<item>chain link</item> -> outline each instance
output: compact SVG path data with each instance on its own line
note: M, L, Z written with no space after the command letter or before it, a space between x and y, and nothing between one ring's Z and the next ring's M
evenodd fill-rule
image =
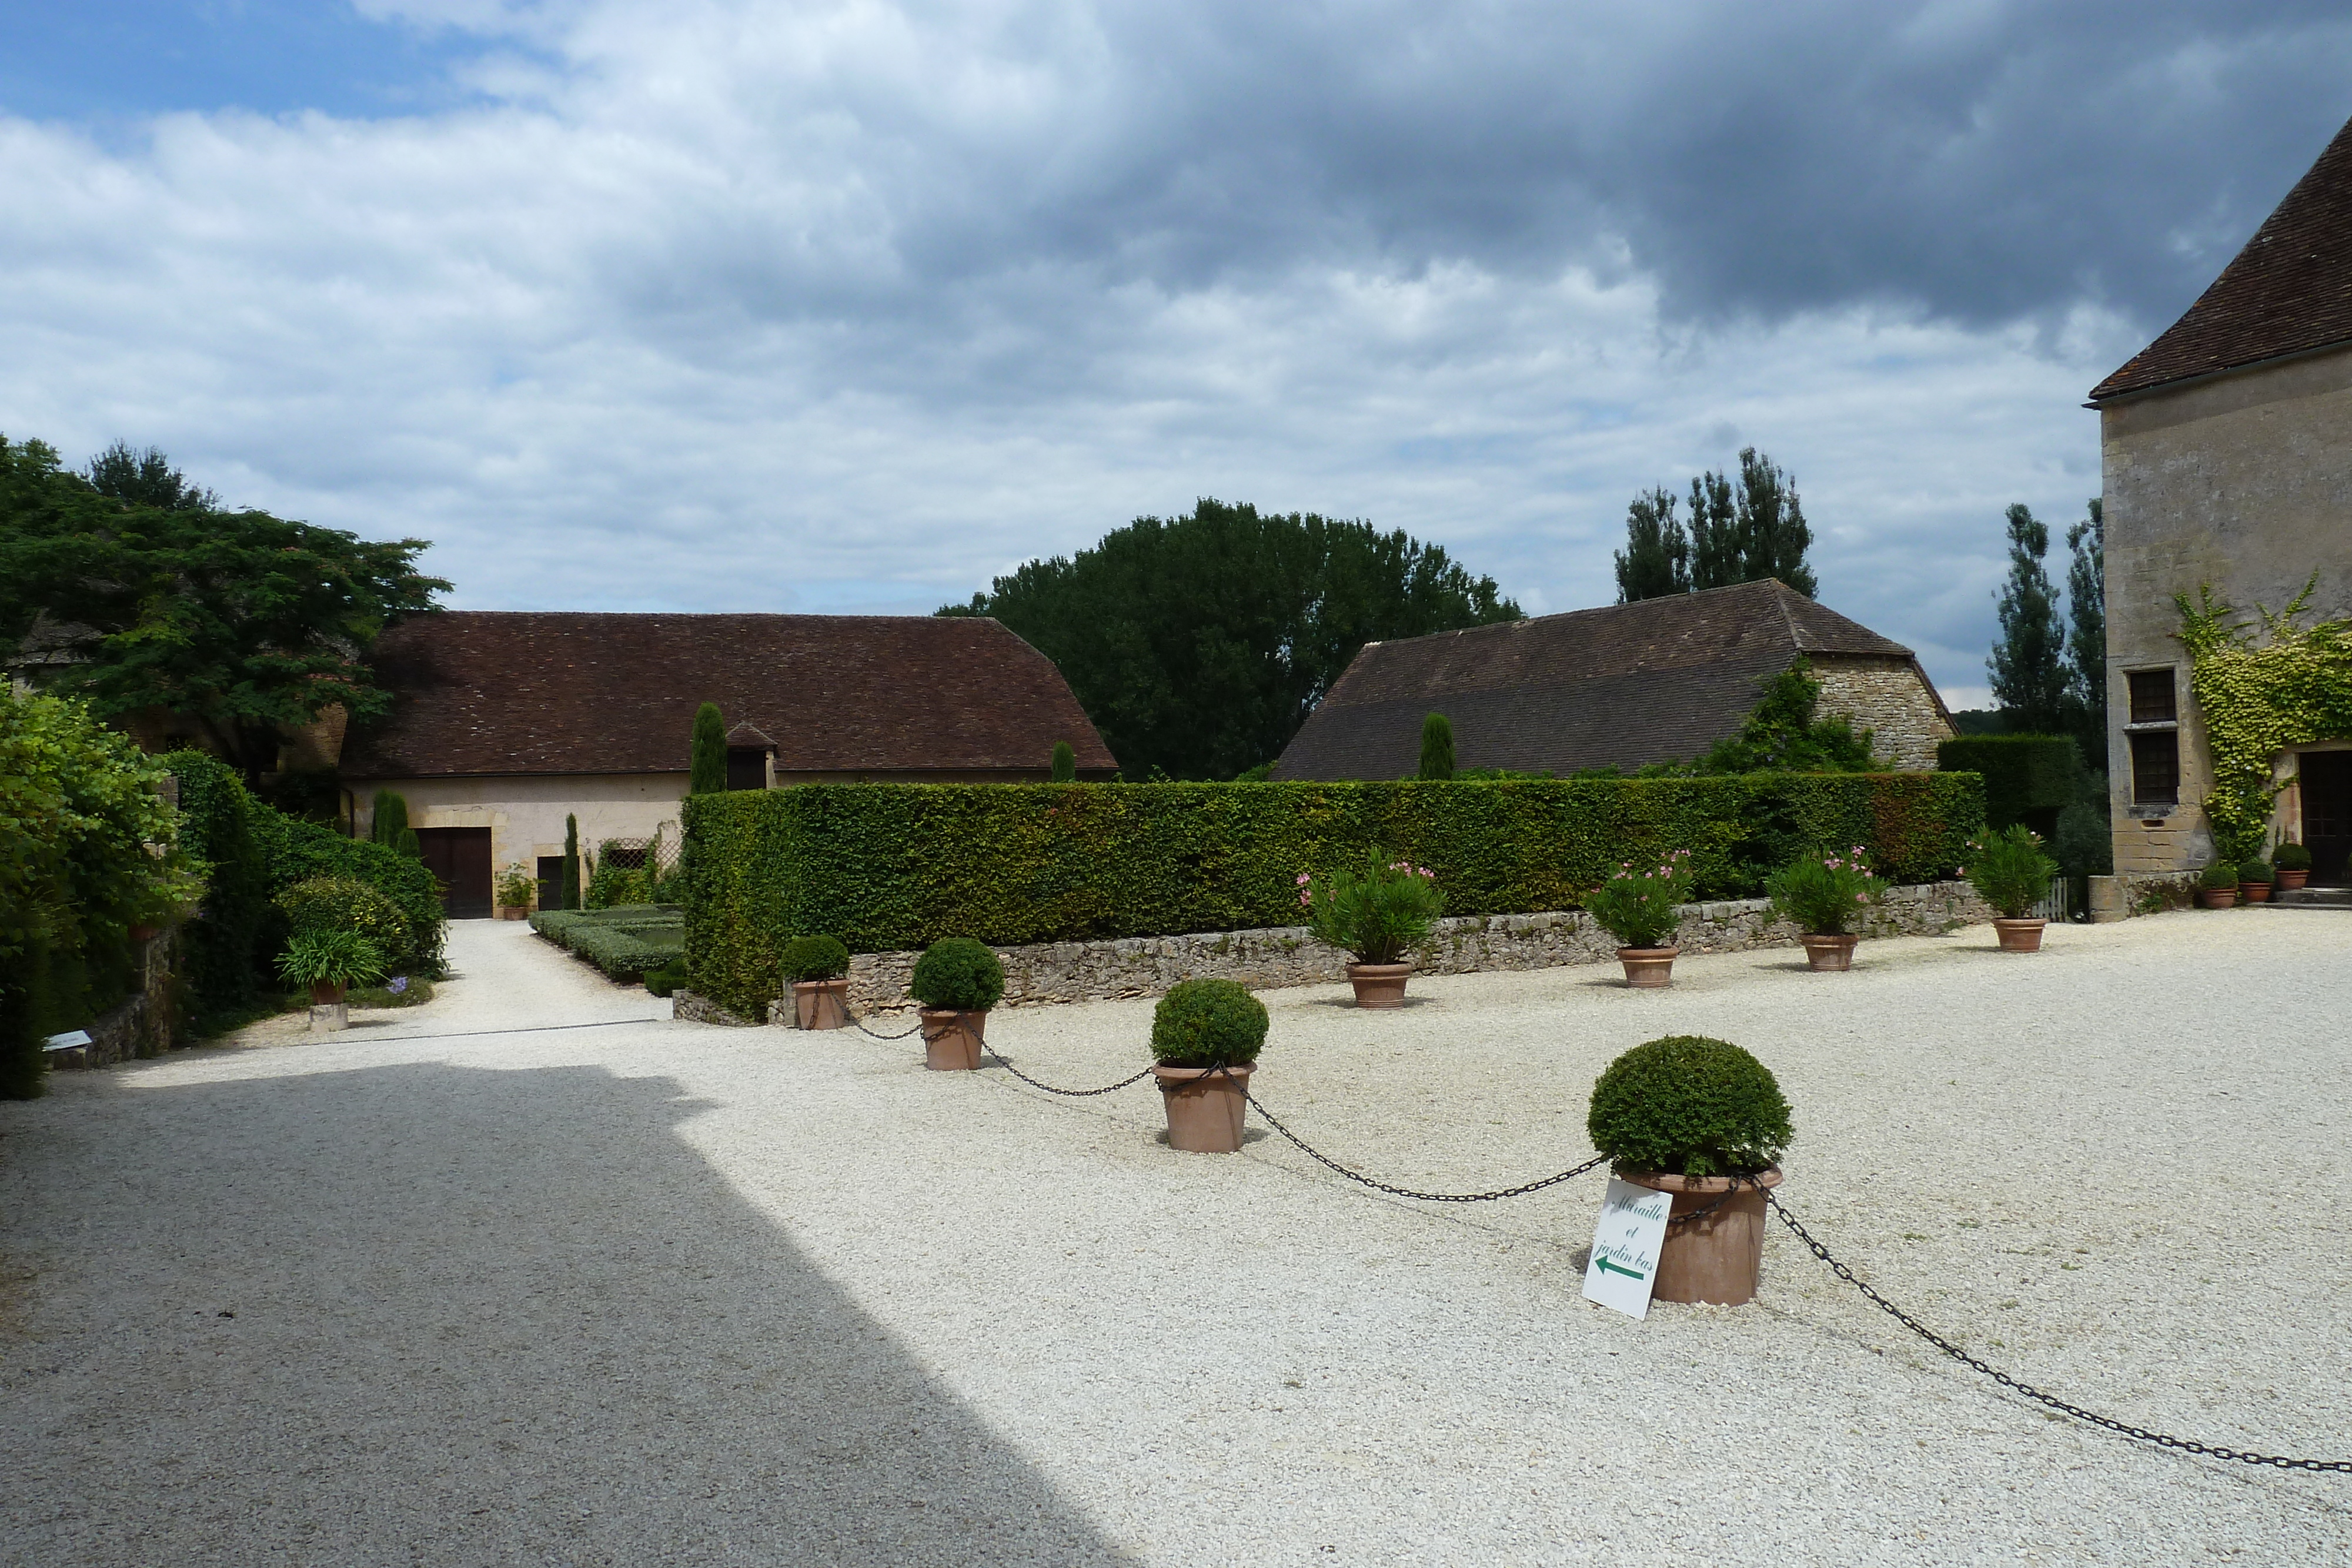
M1152 1069L1149 1067L1128 1078L1100 1088L1083 1090L1064 1089L1045 1083L1030 1076L1013 1065L995 1047L986 1047L987 1056L1020 1081L1045 1092L1064 1097L1077 1098L1096 1097L1110 1093L1135 1084L1151 1074Z
M903 1040L919 1032L922 1026L919 1015L913 1027L895 1034L882 1034L869 1028L863 1019L847 1016L845 1009L845 1017L849 1026L875 1040L886 1041Z
M1541 1179L1508 1188L1475 1193L1437 1193L1419 1191L1382 1182L1339 1164L1300 1138L1263 1105L1244 1082L1239 1085L1246 1101L1278 1134L1334 1173L1370 1188L1396 1197L1425 1202L1481 1202L1528 1195L1580 1176L1607 1163L1608 1155L1597 1155L1582 1164Z
M1863 1281L1805 1228L1769 1189L1764 1197L1783 1223L1813 1255L1885 1312L1944 1354L2018 1394L2063 1414L2115 1432L2131 1439L2196 1455L2252 1465L2313 1471L2352 1473L2352 1460L2332 1460L2257 1454L2157 1432L2093 1412L2042 1391L1979 1360L1900 1309Z

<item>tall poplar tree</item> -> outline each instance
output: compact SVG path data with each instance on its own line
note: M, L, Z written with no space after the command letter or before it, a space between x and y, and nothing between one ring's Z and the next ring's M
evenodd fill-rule
M2006 511L2010 571L1999 596L2000 639L1987 662L1993 698L2008 717L2011 732L2055 734L2066 732L2067 670L2063 660L2064 640L2054 589L2042 564L2049 544L2048 529L2023 504L2012 504Z
M1736 507L1736 530L1740 554L1738 582L1776 579L1811 599L1817 594L1817 578L1805 560L1812 540L1791 476L1751 447L1739 453L1739 484Z
M1690 541L1676 513L1677 497L1660 486L1637 495L1629 505L1626 549L1614 555L1620 604L1690 591Z
M2087 518L2070 527L2067 537L2071 558L2067 578L2068 625L2066 646L2067 700L2074 728L2089 766L2104 773L2107 767L2107 686L2104 573L2104 525L2102 498L2091 497L2087 503Z

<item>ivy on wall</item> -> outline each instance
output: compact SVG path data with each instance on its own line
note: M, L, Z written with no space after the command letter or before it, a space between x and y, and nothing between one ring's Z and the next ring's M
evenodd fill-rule
M2204 717L2215 783L2203 804L2221 857L2243 860L2263 851L2279 787L2272 782L2272 761L2284 748L2325 740L2352 738L2352 618L2298 624L2316 585L2316 573L2292 602L2274 614L2257 604L2250 621L2201 588L2197 601L2175 596L2182 620L2180 637L2192 660L2192 690Z

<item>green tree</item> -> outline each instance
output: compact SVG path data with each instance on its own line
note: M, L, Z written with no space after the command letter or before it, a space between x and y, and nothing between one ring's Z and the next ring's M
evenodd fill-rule
M1730 483L1719 473L1707 471L1693 478L1690 488L1691 589L1703 590L1732 585L1741 581L1745 554L1738 538Z
M45 443L0 443L0 650L51 689L85 698L102 719L160 707L192 725L252 783L277 765L279 726L306 724L338 704L357 722L383 715L393 702L363 661L368 645L387 624L433 608L433 596L450 585L415 569L425 540L377 541L256 511L222 511L154 453L134 455L120 446L92 461L89 476L66 472Z
M1760 700L1736 734L1715 745L1690 770L1702 774L1735 774L1762 771L1863 772L1882 770L1886 765L1872 754L1873 732L1855 732L1845 716L1817 717L1816 712L1822 687L1801 657L1766 684Z
M1456 776L1454 737L1449 719L1443 714L1433 712L1425 716L1423 730L1418 778L1429 780L1450 781Z
M1740 582L1777 579L1810 599L1817 594L1817 578L1806 561L1811 538L1791 476L1751 447L1739 453L1739 486L1736 507L1736 527L1740 554Z
M1068 741L1057 741L1051 753L1050 772L1051 782L1074 782L1077 774L1074 749Z
M716 703L705 702L697 710L691 735L689 794L724 792L728 788L727 729L721 710Z
M565 911L576 910L582 907L579 842L576 814L567 814L566 830L562 856L561 889L561 904Z
M391 789L378 789L372 798L371 841L396 848L399 835L409 829L409 812L404 797Z
M2054 589L2042 565L2049 545L2048 529L2024 505L2013 503L2005 513L2011 571L1999 595L2000 638L1987 662L1992 693L2015 733L2054 734L2065 730L2067 672L2063 661L2063 639Z
M1676 513L1677 497L1662 486L1638 494L1628 506L1626 549L1614 555L1620 604L1690 591L1690 540Z
M1474 577L1435 545L1312 514L1273 515L1203 498L1189 516L1140 518L1071 557L1030 561L944 614L992 616L1048 656L1063 673L1129 778L1228 779L1279 752L1364 643L1521 617L1490 578Z
M2102 498L2088 499L2086 518L2070 528L2067 538L2071 557L2067 580L2068 624L2066 653L2067 700L2070 726L2090 767L2102 774L2107 770L2107 683L2104 578L2104 525Z

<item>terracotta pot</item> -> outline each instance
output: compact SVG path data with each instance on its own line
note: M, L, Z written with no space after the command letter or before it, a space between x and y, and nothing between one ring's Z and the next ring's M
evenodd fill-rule
M1403 1007L1407 982L1412 967L1410 963L1384 965L1351 963L1346 965L1346 973L1354 989L1356 1005L1369 1009L1394 1009Z
M496 917L500 920L518 921L527 918L530 912L528 905L499 905L496 911Z
M975 1071L980 1068L986 1009L921 1009L919 1014L921 1030L926 1048L928 1068L934 1071Z
M1853 952L1859 937L1853 934L1828 935L1807 933L1801 935L1801 941L1805 949L1810 967L1818 972L1842 972L1850 970Z
M313 1006L325 1006L342 1003L345 998L347 986L341 982L314 981L311 987L311 998Z
M2295 891L2305 887L2311 873L2308 870L2290 870L2282 868L2275 871L2276 885L2280 891Z
M1255 1069L1254 1064L1239 1064L1219 1069L1155 1066L1153 1071L1163 1094L1171 1147L1190 1152L1231 1153L1240 1150L1246 1104L1243 1085Z
M829 979L792 983L797 1027L803 1030L830 1030L846 1026L845 997L848 981L845 977Z
M1654 1278L1654 1301L1740 1305L1754 1299L1766 1221L1764 1189L1779 1186L1783 1175L1776 1166L1751 1179L1742 1178L1735 1194L1702 1218L1679 1225L1676 1218L1713 1204L1734 1186L1731 1179L1621 1171L1614 1174L1629 1183L1674 1195Z
M2239 896L2244 902L2251 904L2267 902L2271 895L2271 884L2264 883L2250 883L2241 882L2238 891Z
M2201 888L2198 890L2200 898L2205 907L2215 909L2227 909L2234 906L2238 897L2238 891L2235 887L2216 889Z
M1996 918L1993 922L2000 952L2036 953L2041 950L2045 920L2038 918Z
M1622 962L1627 986L1636 988L1658 988L1670 987L1672 965L1679 951L1678 946L1655 948L1622 947L1615 950L1615 956Z

